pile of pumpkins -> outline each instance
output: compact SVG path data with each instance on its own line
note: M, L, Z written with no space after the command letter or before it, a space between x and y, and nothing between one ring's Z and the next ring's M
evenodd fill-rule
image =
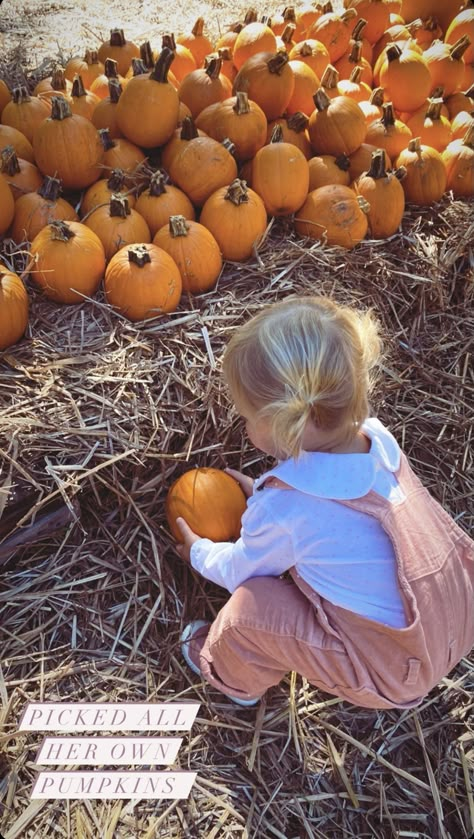
M200 17L190 33L164 35L160 50L127 41L122 29L113 29L107 42L58 68L31 92L21 85L11 90L0 79L0 234L29 249L28 274L53 301L76 303L94 295L103 277L107 302L133 322L176 310L183 292L200 293L214 287L225 260L248 260L265 231L270 217L293 215L296 234L350 250L367 235L379 239L393 235L399 227L407 201L416 205L432 205L447 191L464 199L474 195L474 8L471 0L345 0L345 10L338 15L329 2L286 7L280 15L259 19L252 9L213 44ZM0 265L0 350L19 339L27 326L28 300L22 280Z

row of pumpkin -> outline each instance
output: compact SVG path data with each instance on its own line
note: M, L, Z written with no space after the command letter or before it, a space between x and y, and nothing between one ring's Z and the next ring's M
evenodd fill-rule
M148 44L130 50L121 30L114 30L102 56L109 71L133 74L118 97L120 81L106 77L109 96L101 100L86 117L72 111L75 97L67 101L67 76L81 69L81 60L74 59L38 90L38 102L52 113L19 132L33 97L21 88L2 108L0 144L9 143L3 150L0 183L0 232L9 234L17 242L32 241L31 275L53 299L72 302L93 294L108 262L107 300L134 321L176 308L182 289L198 293L214 286L224 259L241 260L248 258L267 225L267 216L295 213L296 232L350 249L369 233L376 238L391 235L399 227L406 199L419 204L436 202L447 188L460 197L474 193L474 140L472 91L459 92L471 39L451 21L446 32L456 41L443 62L445 82L454 63L458 81L449 81L450 97L427 96L440 76L429 72L430 86L413 84L399 101L400 84L386 74L396 66L397 80L410 64L426 66L411 42L393 41L393 31L378 57L385 55L377 78L388 85L372 90L361 79L361 31L374 20L364 7L368 22L359 19L347 43L349 68L358 59L346 85L328 59L335 57L333 45L305 38L298 47L301 59L327 54L322 79L305 88L287 53L288 43L274 53L261 50L261 35L277 37L268 24L251 21L231 28L235 47L247 29L246 53L231 63L235 73L233 95L217 84L226 58L219 54L208 59L206 68L184 72L177 89L168 79L170 67L183 57L171 36L167 37L152 71L145 63L155 59ZM165 291L137 293L138 284L116 296L111 290L112 262L119 250L129 273L157 275L156 247L163 251L166 237L183 259L171 254L179 276L161 269ZM100 240L105 260L100 275L84 283L86 253L99 251L82 243L91 232ZM357 14L335 16L326 5L309 10L317 17L305 34L313 34L316 23L324 33L324 19L345 29ZM81 225L73 205L59 196L60 180L52 176L59 175L68 189L86 189L80 200ZM191 96L190 108L179 98L185 82L197 77L205 97ZM293 98L297 88L298 96L290 110L310 91L313 109L309 116L302 112L288 113L289 92ZM101 103L109 108L108 124L97 131L92 118ZM354 1L352 5L378 8L395 5L383 0ZM52 264L43 260L43 247L63 255ZM7 325L0 322L0 346L12 341ZM87 97L82 78L74 76L79 101ZM210 42L193 56L196 64L205 62ZM164 169L146 167L146 157L156 159L157 145L159 162ZM403 114L399 109L422 98L422 106ZM196 45L204 38L199 20L192 35ZM89 68L101 57L88 52L83 63ZM50 224L38 240L46 224L59 219L73 224ZM385 99L388 91L397 101L398 109ZM120 106L126 102L126 119L120 120ZM388 36L384 31L372 48ZM130 55L139 50L142 60Z

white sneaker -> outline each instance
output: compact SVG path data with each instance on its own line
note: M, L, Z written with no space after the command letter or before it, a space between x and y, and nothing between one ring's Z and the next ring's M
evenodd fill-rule
M202 672L192 660L187 649L189 642L193 635L200 629L210 625L207 621L201 620L195 620L185 627L180 637L182 655L186 663L195 674L202 676ZM225 694L224 695L236 704L243 706L252 706L256 704L260 701L260 697L253 699L245 700Z

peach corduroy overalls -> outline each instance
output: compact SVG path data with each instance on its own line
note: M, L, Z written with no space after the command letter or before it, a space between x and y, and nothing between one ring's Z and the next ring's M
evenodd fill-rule
M235 590L205 635L203 630L196 634L196 647L200 647L199 663L204 679L222 692L241 698L261 696L271 686L279 683L287 672L295 671L306 678L310 684L359 706L377 709L414 707L470 650L474 643L474 544L449 515L430 495L415 475L402 453L397 478L406 498L394 504L372 491L360 499L339 502L376 517L391 539L396 554L399 581L407 622L405 628L397 629L361 616L325 600L300 578L294 567L290 569L291 578L257 577L249 579ZM290 487L277 479L269 477L270 486Z

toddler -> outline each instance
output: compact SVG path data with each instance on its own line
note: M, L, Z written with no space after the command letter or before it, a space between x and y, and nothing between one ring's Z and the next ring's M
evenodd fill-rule
M181 636L183 654L191 669L238 704L251 705L290 671L296 671L315 686L359 706L382 709L414 707L474 645L474 544L420 483L391 433L376 418L368 418L371 374L381 351L376 322L372 315L344 307L322 297L290 298L266 308L235 332L224 355L223 372L238 412L246 419L247 435L256 448L276 458L276 465L254 481L233 469L226 470L239 482L248 499L239 540L220 544L197 536L183 519L177 519L183 538L177 552L206 578L229 590L231 596L212 624L197 620L188 625Z

